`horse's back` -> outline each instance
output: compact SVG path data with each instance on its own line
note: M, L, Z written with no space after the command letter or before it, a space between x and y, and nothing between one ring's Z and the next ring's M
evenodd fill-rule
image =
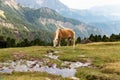
M73 30L69 29L60 29L60 35L63 37L73 37L75 35Z

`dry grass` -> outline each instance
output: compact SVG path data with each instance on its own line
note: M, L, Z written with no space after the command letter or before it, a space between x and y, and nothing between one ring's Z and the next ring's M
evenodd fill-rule
M106 73L110 73L115 74L115 73L119 75L120 75L120 62L117 62L113 63L109 63L103 66L102 71L102 72Z
M57 76L46 73L42 72L43 73L39 72L31 72L33 73L29 72L27 73L19 73L7 74L9 75L5 74L1 74L0 76L0 80L71 80L67 78L62 78L61 76Z

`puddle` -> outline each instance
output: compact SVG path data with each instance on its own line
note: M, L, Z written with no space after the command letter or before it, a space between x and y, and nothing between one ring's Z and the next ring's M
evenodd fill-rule
M92 63L86 63L76 62L72 62L70 66L70 68L75 68L82 67L86 67L90 65Z
M7 73L12 74L12 72L45 72L56 75L61 75L63 77L73 77L76 71L75 69L64 68L62 69L55 67L58 65L54 64L52 67L44 66L43 67L43 62L31 61L19 60L19 61L7 63L1 63L0 62L1 66L5 66L0 69L0 73ZM8 65L5 65L6 64Z
M67 66L68 64L69 68L75 69L81 67L87 67L92 63L88 62L84 63L80 62L70 62L66 61L62 63L62 65Z
M68 66L68 68L57 68L57 66L58 65L54 64L50 67L49 66L44 64L46 62L37 60L28 61L30 60L25 60L21 59L21 60L14 61L10 61L2 63L0 63L0 73L7 73L12 74L12 72L45 72L56 75L61 75L63 77L74 77L76 72L76 68L81 67L87 67L91 64L90 62L84 63L79 62L75 62L61 61L62 63L62 66ZM50 52L46 55L44 55L52 59L55 59L60 61L58 58L60 56L54 55L53 56L53 52ZM55 53L59 53L59 51L55 51ZM46 59L48 59L47 57Z

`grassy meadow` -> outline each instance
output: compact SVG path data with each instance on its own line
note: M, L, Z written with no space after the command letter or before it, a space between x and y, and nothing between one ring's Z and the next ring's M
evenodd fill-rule
M91 64L89 67L82 67L78 68L76 73L75 76L79 78L81 79L79 80L120 80L120 42L99 42L97 43L81 44L77 44L75 49L73 49L70 45L69 47L63 46L59 48L54 48L50 46L45 47L43 46L34 46L30 47L16 48L12 48L0 49L0 62L4 62L10 60L14 60L22 58L25 59L29 60L33 59L37 59L41 60L44 58L46 58L45 54L47 54L47 51L50 50L54 51L57 50L61 52L59 53L55 53L55 55L58 55L60 60L63 61L69 61L74 62L78 61L83 62L83 63L88 61L92 63ZM61 76L51 75L51 74L35 72L33 73L18 73L14 72L13 74L0 74L0 80L50 80L71 80L67 78L62 78ZM52 58L50 61L55 63L59 66L57 67L61 67L61 63L56 60L52 60ZM21 56L16 57L15 54L19 54Z

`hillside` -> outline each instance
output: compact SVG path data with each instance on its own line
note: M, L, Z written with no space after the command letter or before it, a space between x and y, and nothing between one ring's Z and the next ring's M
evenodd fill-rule
M58 27L63 26L75 30L76 34L76 36L87 37L91 34L103 34L102 31L101 31L96 28L90 26L84 23L77 20L72 19L68 18L66 18L62 16L55 11L48 8L33 9L25 7L20 6L13 0L0 0L0 31L0 35L1 35L18 39L18 40L22 40L22 39L26 38L30 40L32 40L36 38L39 38L44 41L51 42L51 41L53 37L53 33L57 28Z
M1 16L0 19L1 22L0 23L1 28L0 26L1 33L0 34L4 36L15 38L19 40L19 39L21 40L25 38L27 38L31 40L35 38L44 38L42 37L46 36L48 40L51 40L51 38L50 36L49 38L50 32L39 30L35 27L37 26L32 24L25 18L24 12L23 14L24 10L22 7L18 6L19 5L15 2L13 1L15 0L0 0L1 1L0 4L1 7L0 8L1 11L5 17L5 18ZM48 34L49 34L49 35L45 35Z
M48 8L39 8L41 9L31 10L31 9L23 11L26 13L24 13L26 17L26 19L30 22L34 24L34 23L38 25L42 24L42 25L46 26L43 28L51 32L55 31L57 27L64 27L73 29L76 33L76 36L81 36L83 39L83 37L87 37L91 34L99 34L103 35L103 32L98 29L84 23L77 20L72 19L68 18L66 18L62 16L55 11ZM32 15L34 16L31 16Z

